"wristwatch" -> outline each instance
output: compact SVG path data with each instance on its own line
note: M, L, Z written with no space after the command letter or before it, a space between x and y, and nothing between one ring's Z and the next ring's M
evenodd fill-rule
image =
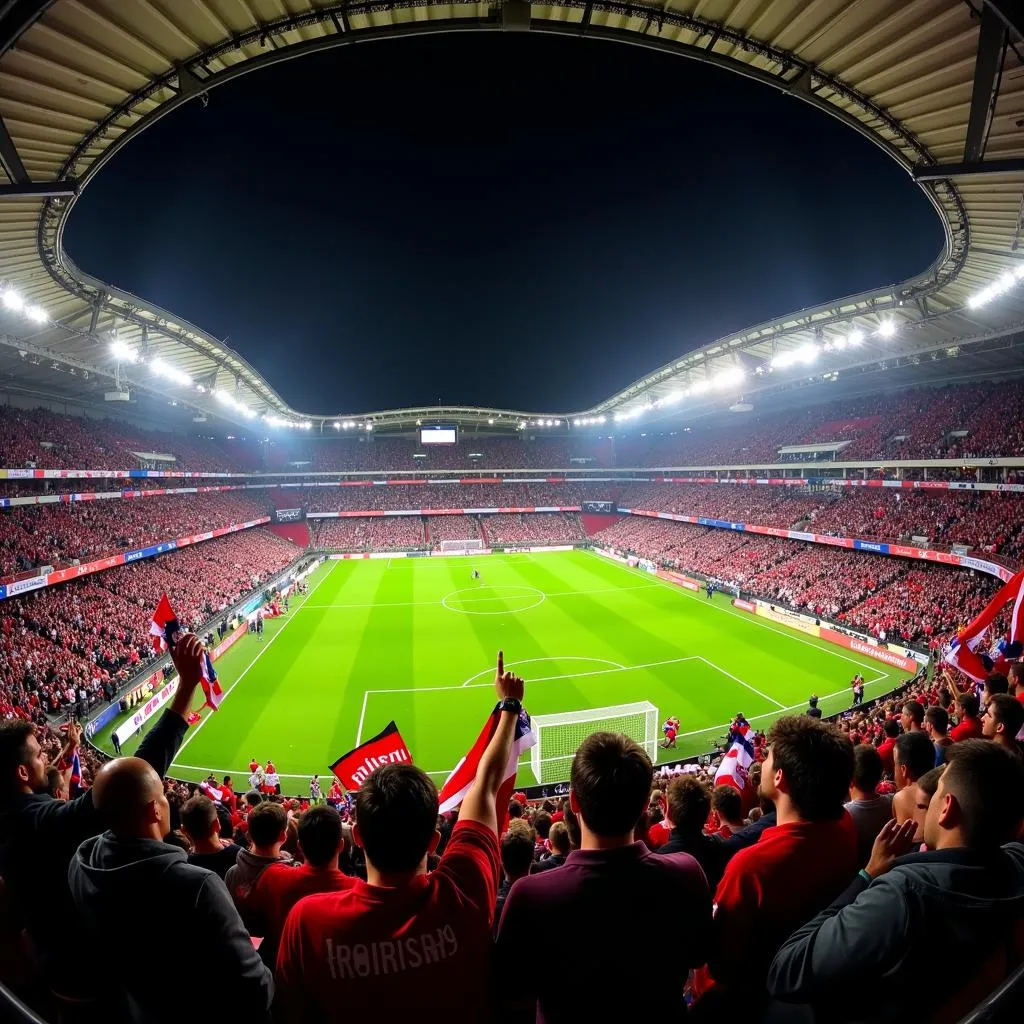
M508 711L518 715L522 708L522 703L519 699L512 697L505 697L497 704L497 710L503 712Z

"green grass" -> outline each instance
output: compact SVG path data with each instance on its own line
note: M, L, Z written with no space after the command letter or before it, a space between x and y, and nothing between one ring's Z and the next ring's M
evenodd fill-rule
M658 751L661 761L708 750L738 710L762 726L784 712L802 710L810 693L819 693L826 714L850 705L849 679L858 668L864 672L869 697L892 688L904 677L896 670L732 608L725 594L709 600L585 551L549 554L330 562L313 574L308 598L294 600L288 617L270 621L263 642L246 636L217 663L226 696L220 710L190 729L171 774L196 781L209 771L234 774L239 789L251 758L274 760L289 792L305 791L310 773L325 775L332 760L395 720L417 763L440 782L470 746L495 700L491 683L496 650L504 648L507 665L526 678L526 706L535 716L647 700L659 709L659 722L672 713L683 722L678 750ZM483 585L469 578L474 566L483 574ZM109 750L109 729L96 739ZM527 768L520 781L535 783Z

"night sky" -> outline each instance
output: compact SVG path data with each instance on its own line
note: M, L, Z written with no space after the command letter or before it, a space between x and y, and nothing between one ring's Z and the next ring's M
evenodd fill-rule
M907 176L877 148L827 115L725 71L624 45L517 35L474 34L366 44L290 61L213 91L207 110L194 102L146 131L97 176L71 214L64 245L79 267L182 315L237 348L299 411L329 414L443 402L558 411L586 408L682 352L764 319L918 273L937 255L943 239L937 216Z

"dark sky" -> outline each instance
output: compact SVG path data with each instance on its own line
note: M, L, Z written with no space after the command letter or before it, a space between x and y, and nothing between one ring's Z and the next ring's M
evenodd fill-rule
M858 134L796 100L696 62L611 43L489 33L374 43L286 62L213 91L207 110L194 102L143 133L95 179L71 215L64 244L81 268L172 310L235 346L299 410L312 413L358 412L439 401L555 411L585 408L691 347L774 316L922 271L942 246L938 218L904 172Z

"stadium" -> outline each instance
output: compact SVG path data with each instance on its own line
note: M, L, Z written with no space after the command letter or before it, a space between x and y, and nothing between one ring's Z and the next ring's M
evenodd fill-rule
M104 978L70 961L69 949L121 949L136 904L168 920L164 950L202 935L201 958L228 968L209 1015L240 1010L279 1020L341 1019L335 1006L470 1020L562 1020L641 1007L710 1018L744 1005L760 1020L1015 1020L1024 997L1024 720L1024 142L1024 37L1011 4L956 0L902 2L436 3L287 0L13 0L0 6L0 742L1 1018L20 1021L155 1020L178 1014L126 959ZM77 202L115 157L167 114L208 101L218 86L295 58L426 34L518 33L629 44L736 73L860 134L912 180L942 226L942 250L912 277L782 315L692 347L593 404L542 408L452 404L325 410L293 407L235 344L73 264L63 240ZM328 896L353 892L431 892L380 932L370 915L321 934ZM95 857L128 858L134 867L177 847L181 862L118 891ZM540 959L535 935L558 931L563 973ZM904 954L849 931L900 932ZM486 981L495 963L518 980L515 997ZM421 818L432 840L401 861ZM948 934L958 972L934 971ZM640 851L629 883L618 846ZM390 798L408 819L382 825ZM913 904L922 887L949 896Z

